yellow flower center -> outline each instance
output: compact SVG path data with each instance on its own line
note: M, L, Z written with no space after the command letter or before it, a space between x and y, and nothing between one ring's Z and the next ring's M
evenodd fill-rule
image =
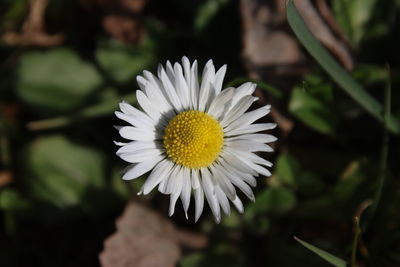
M211 116L203 112L194 110L190 110L181 113L172 118L165 129L163 141L167 154L174 162L189 168L197 169L203 167L207 167L215 161L221 151L223 144L223 130L218 121Z

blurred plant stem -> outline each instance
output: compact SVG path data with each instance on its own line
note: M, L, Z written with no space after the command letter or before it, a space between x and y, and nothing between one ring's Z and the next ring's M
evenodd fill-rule
M367 227L369 222L373 220L377 209L379 205L387 173L387 164L389 144L389 138L388 127L390 119L391 105L391 78L390 69L388 65L387 67L388 75L388 79L387 84L384 91L384 122L382 142L381 153L379 168L379 175L377 184L377 188L374 196L373 201L370 212L369 218L367 222L366 227Z
M132 104L136 103L136 94L129 94L121 97L117 97L112 99L92 106L87 108L83 109L75 114L68 116L62 116L54 118L35 121L30 122L27 124L27 128L34 131L54 128L63 127L80 120L94 118L111 114L117 107L119 102L123 100Z
M364 211L372 204L372 200L367 200L363 202L362 202L359 207L353 219L354 230L354 234L352 247L351 262L351 267L357 267L357 255L358 245L362 234L362 230L360 226L360 223L361 217Z

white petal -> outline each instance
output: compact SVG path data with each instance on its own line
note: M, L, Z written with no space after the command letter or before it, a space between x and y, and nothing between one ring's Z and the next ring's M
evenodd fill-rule
M161 65L159 65L158 72L159 77L161 81L166 94L172 105L175 109L177 111L181 111L182 109L182 105L178 95L173 85L167 75L164 69Z
M228 150L230 149L225 149L222 154L222 156L217 160L222 164L238 170L242 172L251 174L252 175L257 175L258 173L254 170L252 169L246 164L237 157L238 156L233 154Z
M268 143L276 141L277 139L276 137L268 134L247 134L243 135L240 135L226 138L225 140L229 141L236 140L251 140L257 142L264 143Z
M195 204L195 222L197 222L201 215L203 210L204 204L204 193L202 188L201 186L194 190Z
M156 123L161 123L162 121L165 125L166 123L166 122L161 113L158 107L153 104L141 90L137 90L136 93L136 97L138 101L139 104L142 108Z
M176 62L174 66L175 80L175 87L178 95L182 104L183 109L189 109L191 101L190 98L188 86L185 79L183 75L183 71L181 65L177 63Z
M221 207L225 215L229 215L230 213L230 207L229 202L225 194L219 186L216 186L215 189L216 196Z
M243 114L240 117L234 120L223 130L228 131L229 131L233 129L238 128L244 125L250 125L250 124L266 115L270 112L270 106L265 106Z
M194 88L191 87L191 79L192 81L191 74L191 69L190 62L187 57L183 56L181 61L182 63L184 78L187 86L189 101L189 108L191 109L195 109L194 106L193 98Z
M133 141L129 143L124 145L120 148L117 150L116 154L119 155L125 153L131 153L139 150L146 149L150 149L159 148L161 149L160 145L157 142L153 141Z
M245 156L251 161L252 161L257 164L263 165L268 167L272 167L274 165L269 161L268 161L253 153L249 153L249 154Z
M166 66L166 72L168 77L172 84L174 84L175 80L175 77L174 70L170 61L168 60L167 59Z
M208 203L210 207L216 221L218 223L220 222L221 218L219 203L214 191L214 186L211 180L211 175L208 170L207 168L202 168L201 171L202 179L202 183L205 195Z
M226 147L224 151L224 157L228 159L229 158L228 162L230 163L234 161L236 162L230 166L244 173L249 173L254 176L258 176L258 174L261 174L266 176L270 176L271 174L269 170L261 166L254 163L247 157L246 158L247 153L235 153L234 149L233 151L228 147ZM221 163L227 164L224 166L229 166L222 158ZM250 173L250 169L251 171L253 173ZM246 167L248 168L246 171Z
M179 195L182 187L182 183L181 180L183 179L183 175L182 166L178 165L177 164L177 168L174 168L173 172L172 172L169 180L167 185L166 192L170 194L180 191L179 192L178 196Z
M187 84L190 85L191 77L191 73L190 75L191 70L190 67L190 63L189 59L185 56L183 56L181 61L182 63L184 75L185 79Z
M184 168L184 176L182 182L183 183L182 187L181 196L181 200L184 208L186 219L188 218L187 213L190 204L191 188L190 171L188 168Z
M160 99L164 100L164 102L166 102L167 107L164 109L166 110L160 109L160 111L165 112L169 110L173 109L173 107L172 102L171 102L167 92L159 79L151 73L145 70L143 73L147 80L148 80L148 84L151 84L151 87L147 88L146 89L147 93L149 93L149 97L151 96L150 91L154 91L154 95L160 95Z
M183 184L184 174L181 168L180 170L176 172L176 175L171 175L167 188L167 191L170 192L170 199L169 216L172 216L174 213L176 202L181 192Z
M254 97L252 96L245 96L230 110L222 120L221 122L221 126L224 128L230 124L231 122L235 120L245 112L252 104L254 100Z
M242 203L240 199L238 198L240 197L236 197L232 202L236 208L239 212L239 213L243 213L244 212L244 208Z
M126 127L122 127L119 131L119 134L124 138L129 140L144 141L152 141L156 139L158 137L154 131L149 131L145 129L137 128L130 126L124 126Z
M213 84L214 86L215 91L215 95L218 95L221 91L224 78L226 73L227 67L227 65L225 64L216 72Z
M164 158L163 156L159 155L160 156L153 157L153 158L146 161L141 162L137 164L133 164L128 167L128 169L121 179L125 180L129 180L134 179L144 174L150 170L159 162Z
M258 151L267 152L273 152L273 148L266 144L253 141L249 140L242 140L238 139L240 140L227 140L225 141L225 145L231 149L240 150L236 153L240 153L242 151L254 152Z
M221 189L229 198L230 199L234 199L236 195L236 191L232 184L226 176L220 169L222 167L219 165L215 164L210 167L210 169L212 173L212 178L215 182Z
M116 111L115 114L118 118L127 122L134 126L138 127L139 128L145 128L149 130L155 130L155 123L147 116L143 113L143 115L141 116L134 116L125 114L121 112Z
M158 187L159 192L163 193L164 194L168 194L171 192L167 192L167 187L172 176L176 176L175 173L177 168L179 168L179 165L173 164L173 166L169 174L168 175L167 174L165 179L162 179Z
M136 163L148 160L157 156L163 153L162 152L162 151L158 149L144 149L129 153L123 153L119 155L120 158L128 162L132 163Z
M238 87L235 91L235 94L233 98L232 99L231 107L232 107L237 104L238 101L245 96L250 95L251 95L254 93L256 86L256 84L249 82L247 82Z
M122 101L119 105L120 108L122 112L128 115L139 116L143 113L143 114L145 114L128 103L124 101Z
M223 169L226 171L226 175L237 176L241 178L244 181L250 185L254 187L256 186L257 182L254 176L248 173L239 171L238 169L234 168L230 167L232 168L226 169L228 168Z
M254 124L248 125L244 127L239 127L241 128L234 129L228 132L225 132L225 136L229 137L230 136L245 134L254 133L266 130L274 129L276 126L276 124L274 123L260 123L258 124Z
M136 78L137 84L138 82L139 88L143 91L145 91L146 84L149 82L143 77L139 75L137 75Z
M198 109L199 88L198 75L197 61L194 61L191 68L191 75L189 87L191 91L191 96L193 108L196 110Z
M156 84L149 82L148 82L146 86L144 92L145 90L148 99L150 99L155 102L158 109L159 109L160 113L164 114L171 110L172 108L171 104L167 101L165 95L162 91Z
M212 82L213 82L215 74L215 69L211 59L209 60L206 65L203 72L202 82L201 83L199 95L199 101L198 110L203 111L205 111L207 107L210 104L209 101L215 97L215 91L214 91Z
M113 141L115 145L120 146L125 146L130 144L133 142L127 142L129 143L123 142L121 142Z
M146 195L152 191L163 179L167 179L167 178L170 174L174 165L169 159L165 159L159 163L153 170L146 180L142 187L143 194Z
M250 200L255 201L254 193L253 192L251 188L239 177L235 175L229 175L229 173L227 170L228 166L221 165L225 168L222 168L222 169L226 174L232 183L240 189Z
M207 112L212 115L218 120L228 112L228 107L229 109L231 99L234 94L235 88L231 87L226 89L225 89L218 95L213 99Z
M175 208L176 203L178 198L179 198L179 193L181 192L177 193L179 192L174 192L170 194L170 199L169 212L169 216L172 216L174 214Z
M247 158L243 157L240 155L237 156L244 162L258 173L265 176L271 176L271 172L267 169L259 165L254 163L250 160Z
M195 189L199 188L200 186L200 177L199 170L197 170L193 169L191 172L192 184L192 188Z

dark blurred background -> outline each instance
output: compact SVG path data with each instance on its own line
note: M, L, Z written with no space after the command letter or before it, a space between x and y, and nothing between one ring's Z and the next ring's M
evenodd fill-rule
M209 266L330 266L293 240L294 235L346 260L350 260L354 235L353 219L365 201L373 198L381 172L379 165L381 158L383 126L368 114L336 85L300 45L286 22L284 0L164 0L0 0L0 266L62 267L67 266ZM126 164L115 156L116 148L112 141L120 139L112 126L121 124L112 114L122 99L135 105L136 76L146 69L154 72L159 64L167 60L179 61L184 55L203 64L211 58L217 67L228 64L225 85L234 86L250 80L258 83L258 106L272 103L273 109L269 119L277 122L275 153L262 155L275 163L272 178L260 177L255 189L257 202L245 201L245 212L242 216L233 211L230 217L224 217L219 225L215 223L207 207L198 223L186 219L180 207L172 218L167 218L169 198L156 191L145 197L135 195L146 177L127 182L121 180L121 173ZM384 88L392 81L392 113L400 119L399 75L400 69L400 1L396 0L298 0L297 7L315 36L367 91L382 103ZM374 216L365 220L364 231L356 251L358 266L400 266L400 198L399 137L391 134L389 142L389 159L385 170L386 178L381 201Z

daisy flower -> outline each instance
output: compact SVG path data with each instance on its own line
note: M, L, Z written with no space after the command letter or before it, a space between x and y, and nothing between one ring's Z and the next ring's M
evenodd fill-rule
M136 76L140 90L136 90L136 97L142 111L125 102L120 103L120 111L115 112L116 116L131 125L118 127L120 136L130 141L126 143L116 142L120 147L116 153L121 158L130 163L122 178L126 180L132 180L150 172L138 194L147 194L158 186L159 191L170 196L169 216L173 215L176 202L180 197L187 219L187 212L191 199L192 188L195 202L195 222L200 218L206 198L217 223L221 218L221 211L228 215L230 211L230 201L241 214L244 209L237 193L237 188L251 200L256 201L250 186L256 186L255 175L271 176L270 171L265 167L271 167L272 163L255 154L255 152L272 152L273 150L267 143L275 141L277 137L259 132L276 128L276 123L253 123L270 112L270 105L246 112L257 98L252 95L257 85L253 83L245 83L237 88L230 87L222 90L223 81L226 71L226 64L216 72L212 60L207 61L199 81L197 62L192 63L184 56L181 64L177 63L173 65L168 61L165 68L160 65L156 76L145 70L142 76Z

